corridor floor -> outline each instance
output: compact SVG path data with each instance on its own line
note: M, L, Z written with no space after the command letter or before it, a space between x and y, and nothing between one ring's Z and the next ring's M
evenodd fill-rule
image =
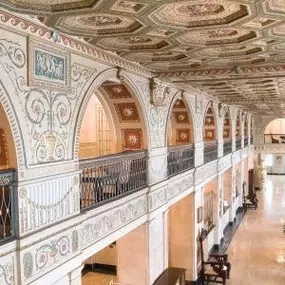
M232 264L231 278L226 285L285 285L285 236L282 231L285 223L285 176L267 176L266 191L258 193L259 205L257 211L249 210L239 227L228 249L229 258Z

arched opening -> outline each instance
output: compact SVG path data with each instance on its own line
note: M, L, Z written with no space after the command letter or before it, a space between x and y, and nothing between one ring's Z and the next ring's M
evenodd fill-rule
M210 102L207 107L206 110L204 117L203 140L204 138L204 163L208 163L209 162L217 159L218 147L216 137L217 136L216 129L216 122L215 115L212 102Z
M232 147L231 130L231 122L230 117L229 110L227 110L224 116L223 127L223 154L226 155L232 152Z
M15 228L14 223L15 223L14 208L14 196L15 194L14 183L16 179L16 175L17 163L16 152L12 134L8 120L4 109L0 103L0 242L9 238L13 237L15 232Z
M79 143L80 169L82 169L82 207L86 208L129 193L146 186L146 155L144 150L146 147L146 143L144 123L139 104L136 99L130 88L124 84L116 82L107 81L100 86L91 96L88 103L81 126Z
M241 116L239 112L236 119L236 133L235 131L236 139L236 150L240 149L241 147Z
M170 176L186 170L188 170L194 167L194 162L193 131L192 116L187 105L183 99L175 99L173 106L169 115L168 124L168 164L168 175Z
M285 143L285 118L280 118L272 121L267 125L264 131L264 143Z

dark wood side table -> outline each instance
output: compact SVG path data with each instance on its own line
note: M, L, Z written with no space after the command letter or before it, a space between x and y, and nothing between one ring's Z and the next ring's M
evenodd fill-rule
M185 285L185 273L186 269L180 268L169 267L159 276L153 284L154 285Z

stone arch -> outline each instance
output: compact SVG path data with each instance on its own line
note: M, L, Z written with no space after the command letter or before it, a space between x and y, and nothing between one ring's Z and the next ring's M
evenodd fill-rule
M19 120L13 104L12 103L12 97L8 94L17 94L13 84L5 72L0 70L0 103L2 107L9 125L9 130L10 130L13 143L13 146L10 151L9 156L13 155L11 151L14 151L15 155L15 163L14 167L17 169L19 173L18 177L20 178L24 176L23 172L26 167L27 162L24 150L24 141L20 126ZM6 86L10 86L8 87L14 89L14 92L11 92L12 90L7 91Z
M211 100L207 105L205 109L204 117L203 132L203 138L204 142L215 141L217 140L218 132L217 128L218 124L217 123L217 119L213 104L213 103Z
M86 92L82 95L79 111L75 123L76 128L74 142L74 158L78 160L79 142L80 132L84 116L90 99L93 94L100 94L102 102L102 97L110 109L109 112L113 114L113 120L117 122L117 125L120 125L120 135L117 131L117 135L121 142L124 141L124 147L120 150L132 150L145 149L147 145L146 130L146 115L144 111L144 106L142 102L141 94L136 92L133 88L134 84L129 84L131 80L122 80L118 79L118 69L113 68L106 70L94 77ZM138 118L137 127L140 123L140 126L136 128L125 128L127 120L123 117L122 108L129 108L129 113L136 114ZM112 94L114 88L120 88L124 90L121 92L128 92L127 98L114 98ZM130 144L127 144L127 138L129 139L131 136L138 141L137 146L132 148ZM134 121L137 119L133 116L130 120L135 124ZM127 99L127 103L122 102ZM117 102L116 99L120 99ZM110 105L111 100L112 104Z
M279 143L284 142L284 140L283 133L285 137L285 118L280 117L276 117L270 120L268 120L264 125L263 132L264 143Z
M195 140L194 135L194 120L192 111L191 107L187 101L181 96L181 92L179 90L174 96L171 101L168 111L167 120L167 125L165 137L169 145L193 144ZM171 137L169 138L170 133Z

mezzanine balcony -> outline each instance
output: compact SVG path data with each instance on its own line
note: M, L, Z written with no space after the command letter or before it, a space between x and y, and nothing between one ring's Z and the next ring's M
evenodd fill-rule
M192 145L185 145L181 146L174 146L169 148L168 150L168 154L167 161L168 165L167 170L169 178L170 177L174 175L178 174L184 171L192 169L195 165L194 164L194 146Z
M146 152L125 152L112 155L104 156L104 157L80 160L79 166L82 171L81 178L81 209L84 209L97 206L109 201L113 200L132 193L141 189L147 186L147 173Z
M232 140L230 139L224 139L223 144L223 154L224 156L231 153L232 151Z
M241 148L241 138L237 138L236 141L236 150L242 149Z
M15 236L15 221L14 200L14 196L16 192L15 185L15 181L16 173L15 169L8 169L4 170L0 170L0 242L7 240Z
M212 141L210 142L205 142L204 145L204 162L205 164L215 160L218 158L218 142L216 141Z

